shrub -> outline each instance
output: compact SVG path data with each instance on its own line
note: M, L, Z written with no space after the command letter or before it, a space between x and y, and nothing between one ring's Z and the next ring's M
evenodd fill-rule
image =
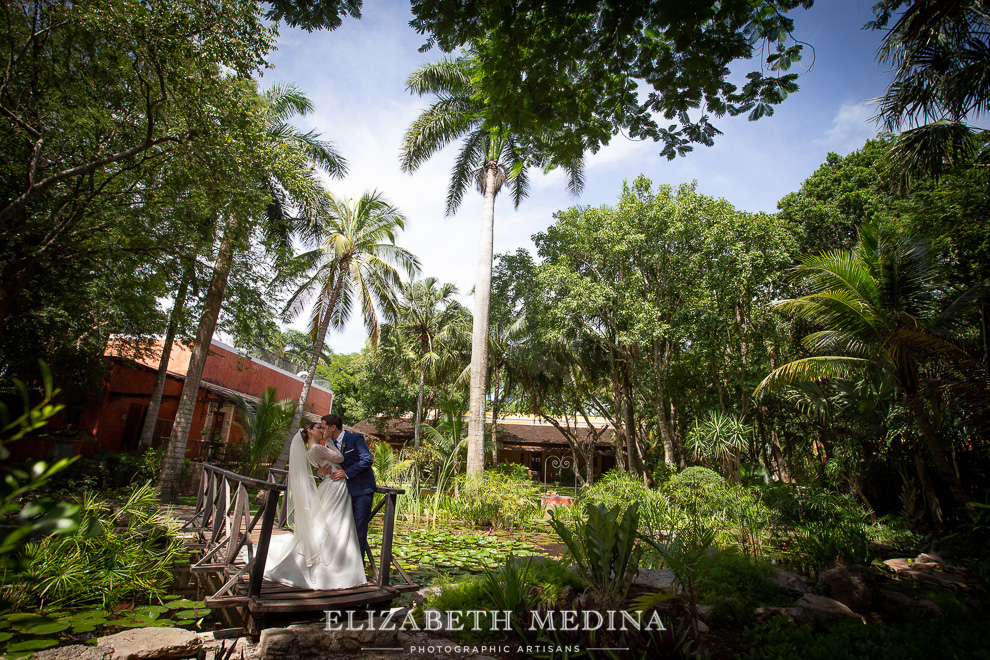
M507 529L522 526L530 520L540 515L540 488L528 479L520 480L511 475L495 471L489 471L480 479L464 476L458 477L459 495L448 502L448 511L454 517L476 525Z
M609 470L599 479L581 493L579 504L583 506L600 504L607 508L618 506L625 507L634 502L638 502L644 507L653 501L654 493L644 485L641 479L624 472L616 470Z
M710 570L709 579L701 585L699 597L701 601L714 605L717 617L732 614L741 619L749 619L754 608L765 605L787 605L790 601L778 589L772 575L772 567L769 563L751 560L747 557L734 552L724 552L718 558Z
M185 553L172 519L158 512L158 504L152 486L148 483L135 489L125 503L116 509L105 501L85 493L81 500L82 520L79 532L73 535L51 536L25 547L25 569L13 578L19 593L19 607L47 604L69 607L97 603L106 608L136 595L144 598L163 595L172 579L171 568Z

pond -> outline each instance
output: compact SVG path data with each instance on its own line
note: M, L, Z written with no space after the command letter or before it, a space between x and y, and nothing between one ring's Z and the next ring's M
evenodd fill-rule
M14 659L32 652L61 645L81 643L88 639L138 627L180 627L200 632L242 628L243 620L236 609L212 610L204 607L203 599L219 590L223 583L222 574L191 572L189 562L175 567L168 595L151 603L123 603L109 609L90 607L78 610L47 611L43 613L7 613L0 615L0 654ZM563 548L553 533L531 529L513 531L480 529L465 525L443 524L434 526L406 520L397 520L393 541L393 554L414 582L425 587L442 577L456 580L461 576L483 572L485 566L502 565L509 553L519 556L536 555L559 556ZM381 522L376 520L369 532L369 542L377 557L381 543Z

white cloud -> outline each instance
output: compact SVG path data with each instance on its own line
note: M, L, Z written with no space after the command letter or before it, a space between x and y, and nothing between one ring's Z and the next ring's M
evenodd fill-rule
M862 147L865 141L876 136L878 127L870 119L875 113L875 109L866 103L846 104L841 105L833 119L831 128L826 132L823 140L817 141L837 153L845 154Z

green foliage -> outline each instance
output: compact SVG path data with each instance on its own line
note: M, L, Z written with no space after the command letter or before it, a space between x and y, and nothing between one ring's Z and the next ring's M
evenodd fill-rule
M24 607L51 605L70 607L93 603L108 607L127 599L163 595L172 579L171 567L186 555L172 519L161 511L150 482L135 489L118 508L85 492L80 501L82 520L79 533L51 536L25 546L25 566L14 578L17 589L17 605Z
M788 605L792 601L780 592L772 578L772 565L761 561L754 561L743 555L730 551L722 552L708 574L708 579L701 584L699 592L699 600L714 605L716 617L730 615L745 621L750 617L754 608L762 606Z
M29 499L31 492L40 488L76 459L61 459L51 466L43 461L35 462L25 469L5 464L2 470L3 479L0 483L0 516L13 519L13 529L5 529L0 540L0 567L10 567L9 556L24 544L33 534L68 534L78 528L80 519L79 507L71 503L57 502L47 496ZM44 426L63 407L53 402L59 391L54 389L47 365L41 363L43 382L43 396L39 403L31 405L29 389L17 379L13 379L13 389L20 399L22 412L14 418L7 404L0 400L0 459L5 460L11 455L4 445Z
M746 114L752 120L773 114L773 107L797 89L797 74L786 72L800 57L802 46L791 41L792 20L785 12L811 3L794 0L772 0L714 8L705 2L689 5L647 4L621 7L605 1L587 2L567 11L551 9L538 1L463 3L446 0L416 0L412 25L422 34L430 34L426 46L437 45L446 52L469 46L474 56L470 79L477 99L484 99L488 122L481 128L503 127L536 143L545 134L560 134L534 153L535 162L556 165L572 162L587 150L596 152L620 131L631 138L659 140L668 159L691 151L693 142L710 146L718 132L707 117ZM746 84L740 87L729 80L736 60L760 59L760 68L746 74ZM684 109L699 108L700 118L692 119Z
M496 568L486 567L482 580L482 586L485 594L493 605L492 609L501 612L512 612L514 618L529 609L533 598L533 587L531 586L530 571L532 564L532 558L527 558L519 560L510 552L503 565Z
M655 494L643 484L642 479L618 470L610 470L603 475L589 487L581 491L579 503L583 505L602 505L607 508L627 505L634 502L640 503L644 508L655 500Z
M633 502L627 508L617 505L609 509L602 505L589 503L585 505L586 518L571 526L557 519L553 509L550 513L550 525L567 547L583 575L587 579L593 594L599 604L606 608L623 603L639 566L642 550L636 542L639 522L639 502Z
M289 399L278 400L277 390L273 385L264 390L256 405L251 405L238 395L234 396L233 401L237 411L237 423L245 431L244 444L244 459L248 476L259 476L259 466L264 462L271 462L282 448L295 408L295 402Z
M906 660L950 659L955 658L986 658L990 632L983 619L978 617L946 617L903 624L864 625L854 620L848 620L833 627L823 633L815 633L807 626L795 627L782 617L778 617L749 632L751 643L748 651L740 656L746 660L782 660L798 657L813 660L871 660L877 658L896 658Z
M526 525L529 520L539 517L541 489L528 478L519 479L514 476L494 471L486 471L481 479L468 475L458 476L459 493L452 502L451 513L456 519L463 520L475 525L504 529L518 528Z

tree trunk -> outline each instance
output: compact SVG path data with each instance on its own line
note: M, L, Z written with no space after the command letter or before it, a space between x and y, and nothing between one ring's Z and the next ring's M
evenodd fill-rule
M673 467L676 463L673 434L669 419L665 399L665 383L669 367L671 350L669 342L663 341L664 347L663 351L656 339L653 343L653 353L655 381L654 399L659 429L664 449L664 460L667 465Z
M420 369L419 380L419 386L417 400L417 405L414 426L414 448L420 448L420 426L422 418L423 399L425 384L425 370L421 365Z
M340 268L339 278L332 289L330 300L320 321L313 347L313 354L307 374L286 439L274 465L274 469L283 469L288 460L292 439L301 426L302 418L315 375L316 369L325 343L325 339L346 273L346 268Z
M907 404L918 426L922 436L931 455L937 471L949 488L957 504L964 509L971 500L966 493L958 476L949 462L934 431L930 424L921 399L916 395L907 395Z
M622 375L623 380L622 384L624 393L623 396L624 424L626 436L626 445L628 457L629 469L629 473L633 475L638 475L641 470L641 466L637 450L634 418L633 401L633 396L628 364L626 364Z
M211 282L205 297L202 315L190 359L168 448L162 467L158 490L160 501L165 504L174 504L177 499L180 473L184 458L203 371L207 359L223 301L225 289L235 253L236 236L243 222L236 216L229 219L218 253Z
M169 323L163 342L162 353L156 378L141 434L139 442L139 450L147 450L152 446L154 434L167 376L167 368L178 324L178 319L183 310L188 289L194 266L191 264L186 266L179 284L174 304L170 314Z
M484 210L479 241L476 277L473 323L467 464L466 469L468 475L480 475L484 470L484 439L486 402L487 356L493 251L494 206L496 186L497 161L486 162Z

